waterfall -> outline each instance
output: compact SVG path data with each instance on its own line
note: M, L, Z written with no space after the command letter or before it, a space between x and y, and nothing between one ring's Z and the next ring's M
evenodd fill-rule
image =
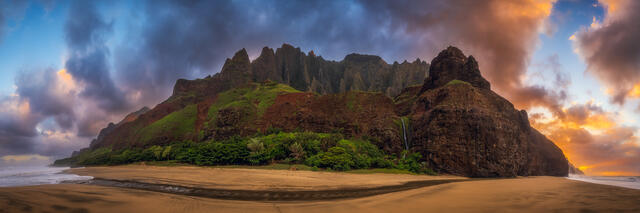
M403 118L401 118L402 127L403 131L403 138L405 145L405 150L409 151L408 150L409 148L408 146L407 139L406 130L405 123Z

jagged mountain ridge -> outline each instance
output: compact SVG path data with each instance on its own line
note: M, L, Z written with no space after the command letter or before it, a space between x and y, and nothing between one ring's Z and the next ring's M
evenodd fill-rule
M201 131L206 120L207 108L215 100L217 93L252 82L263 82L268 80L289 85L296 89L321 94L342 93L348 91L369 91L382 92L390 96L397 94L406 86L419 85L428 74L428 64L418 59L411 63L407 62L388 64L378 56L354 54L347 55L343 61L338 62L325 60L320 56L316 56L312 51L307 55L299 49L287 44L283 45L275 51L267 46L263 48L260 56L251 62L246 51L242 49L235 53L233 57L227 59L221 71L212 76L194 80L178 79L174 87L172 97L156 106L148 115L142 116L140 120L133 123L123 125L109 137L104 134L99 134L97 138L92 144L123 144L115 147L122 147L133 143L141 138L124 129L144 127L162 118L191 104L197 104L198 118L194 127L196 132ZM190 134L189 139L198 140L197 136ZM113 127L104 132L110 134ZM173 138L165 138L165 144ZM118 140L122 142L108 142Z
M311 53L307 56L285 44L273 54L267 47L259 57L251 63L244 49L237 52L233 58L227 60L220 73L203 79L177 81L173 95L167 100L132 121L113 126L104 134L100 134L91 148L108 147L116 149L167 144L173 141L190 140L197 141L213 139L217 140L235 136L246 136L272 128L290 131L339 132L348 137L366 136L377 146L390 153L399 153L408 146L410 151L422 153L429 166L439 172L476 177L508 177L520 175L545 175L566 176L569 169L567 160L560 149L530 126L525 110L517 111L510 102L491 91L489 83L481 76L477 63L472 56L467 57L457 48L449 47L432 60L430 73L422 85L404 88L394 100L386 94L393 90L388 81L373 78L378 71L383 73L385 63L379 57L353 54L348 56L341 62L319 62L321 58ZM344 73L355 73L351 81L343 77L339 84L323 82L317 79L337 79L339 75L325 74L339 72L330 68L345 66ZM385 94L362 92L360 88L375 89L380 88ZM407 129L399 125L399 121L405 122L406 117ZM401 135L406 131L409 135L406 142ZM425 62L415 61L414 66L422 66ZM266 79L274 82L252 83ZM336 90L345 92L323 95ZM275 82L284 82L292 86L280 85Z
M251 63L252 81L259 82L269 80L290 85L294 88L303 91L315 92L321 94L341 93L356 90L381 92L392 97L398 94L405 87L422 83L422 79L427 76L429 65L424 61L417 59L413 62L408 62L388 64L379 56L355 54L349 54L340 62L324 60L321 56L316 56L312 51L307 55L299 49L287 44L284 44L274 52L272 48L264 47L259 57ZM240 53L242 58L247 53L243 48Z

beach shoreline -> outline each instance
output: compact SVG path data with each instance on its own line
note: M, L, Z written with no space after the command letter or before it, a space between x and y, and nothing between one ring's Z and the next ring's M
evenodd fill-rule
M330 172L185 167L121 166L117 167L93 167L70 169L70 173L93 176L98 180L105 177L110 180L131 181L152 184L168 184L179 186L199 187L204 189L249 190L265 192L272 191L296 192L313 190L320 191L338 191L342 189L363 189L399 185L414 181L443 181L444 183L362 196L342 197L331 199L278 199L252 200L215 199L206 197L128 188L85 184L58 184L0 188L0 212L137 212L141 211L164 212L298 212L412 212L428 210L438 212L492 212L496 209L506 212L576 212L593 211L636 212L640 211L640 190L582 182L560 177L523 177L503 179L470 179L461 177L391 174L354 174ZM270 185L263 184L270 181Z

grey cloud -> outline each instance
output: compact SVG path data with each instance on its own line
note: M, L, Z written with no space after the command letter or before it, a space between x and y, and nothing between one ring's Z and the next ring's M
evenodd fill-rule
M175 80L179 78L194 78L218 72L225 59L239 49L259 50L264 46L278 46L284 42L310 49L326 58L339 59L348 53L355 52L380 55L387 60L399 60L419 57L427 60L449 44L460 46L468 54L472 54L479 59L482 72L500 93L510 98L517 97L524 86L520 79L525 74L528 57L536 43L539 29L544 23L545 15L516 17L501 16L503 5L519 7L531 6L529 1L473 1L469 0L439 1L354 1L147 1L144 12L139 18L148 22L141 25L141 30L132 34L132 38L116 50L116 77L128 90L141 92L146 100L141 100L146 104L152 104L167 97ZM520 107L533 103L515 103Z
M185 2L163 1L147 2L143 19L152 21L143 25L141 31L133 37L142 38L138 47L128 42L116 52L117 79L130 89L143 92L147 100L142 101L151 104L167 96L176 79L200 77L218 72L224 60L239 49L259 50L264 46L278 46L285 42L311 49L325 57L338 59L351 52L366 52L398 57L407 56L403 53L413 42L396 33L392 26L381 26L372 19L370 11L364 11L359 2L343 1L248 1L241 2L223 1L191 1Z
M0 112L0 156L8 154L19 154L32 153L38 149L43 144L38 141L39 134L36 127L48 118L53 118L53 122L48 129L55 129L58 131L72 131L76 117L73 110L75 94L73 90L68 93L63 93L56 88L58 83L55 70L49 68L41 70L24 70L17 75L15 79L15 84L17 87L17 96L4 97L0 99L0 104L3 108ZM13 109L7 106L12 106L16 109Z
M55 70L49 68L42 71L22 71L16 76L15 83L17 87L17 93L20 98L28 100L31 114L41 116L39 117L53 116L59 126L65 129L69 129L72 127L75 116L73 111L75 91L70 91L66 94L60 94L61 92L56 87L60 82L55 81L57 78Z
M551 111L552 114L558 118L564 118L565 114L562 110L562 106L561 102L566 99L567 95L564 91L555 92L548 89L542 86L525 86L518 88L514 88L512 92L518 95L510 98L509 100L515 103L519 103L519 107L530 108L536 106L541 106L545 107Z
M99 103L98 105L101 109L114 112L118 112L128 109L128 104L124 92L117 87L111 77L109 60L110 52L106 45L106 37L112 30L112 24L105 22L90 1L74 1L69 10L69 15L65 27L65 34L70 56L65 65L66 69L79 81L85 83L85 87L81 94Z
M612 102L620 104L624 104L629 92L635 84L640 84L640 42L638 42L640 35L640 1L630 0L618 2L616 13L607 14L603 23L597 28L584 28L576 34L576 40L575 44L578 50L579 55L584 58L588 66L588 71L594 75L608 86L613 89L613 93Z

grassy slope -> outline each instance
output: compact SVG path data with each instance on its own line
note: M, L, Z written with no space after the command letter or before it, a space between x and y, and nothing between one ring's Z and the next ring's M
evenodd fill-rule
M140 139L139 143L145 144L154 139L154 137L161 136L166 136L174 138L186 136L184 135L194 132L196 117L197 119L197 106L194 104L187 106L180 110L172 113L155 122L150 125L143 128L139 130Z
M269 82L263 83L254 83L247 87L239 88L235 88L218 94L218 98L210 107L208 113L208 120L214 122L216 118L218 110L230 107L248 108L250 112L255 112L255 116L260 116L265 112L267 108L273 104L276 97L280 94L301 92L287 85ZM159 120L138 130L136 135L139 135L139 144L150 144L155 138L162 137L166 137L176 139L184 138L190 134L195 134L195 124L197 117L197 108L196 104L191 104L180 110L173 112Z
M273 104L276 97L281 94L301 92L287 85L270 82L265 83L253 83L250 87L236 88L218 94L216 102L211 105L208 111L208 120L214 122L217 116L217 112L222 109L230 107L247 108L256 113L255 115L259 117L263 115L267 108Z

